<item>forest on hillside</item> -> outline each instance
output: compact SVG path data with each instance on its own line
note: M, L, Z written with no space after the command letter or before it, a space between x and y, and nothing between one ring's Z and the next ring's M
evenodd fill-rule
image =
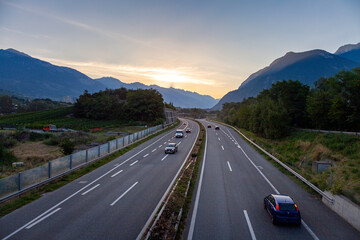
M266 138L277 139L288 135L291 127L312 128L330 130L353 131L360 131L360 68L356 68L351 71L342 71L332 77L326 78L320 78L312 89L308 86L296 81L291 80L285 81L280 81L272 85L270 89L263 90L258 96L246 99L239 103L225 103L222 109L218 114L218 118L227 123L250 131Z

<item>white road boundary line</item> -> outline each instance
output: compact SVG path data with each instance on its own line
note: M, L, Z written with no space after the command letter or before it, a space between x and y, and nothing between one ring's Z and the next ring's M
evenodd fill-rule
M26 229L30 229L31 228L35 225L39 223L49 217L54 214L58 211L62 209L61 208L57 208L57 209L52 212L51 212L48 214L44 216L30 225L26 227Z
M138 162L138 160L136 160L136 161L130 164L130 166L132 166Z
M243 210L248 226L252 239L252 240L256 240L256 237L253 229L249 218L246 210Z
M98 184L94 186L88 190L81 194L84 195L91 191L100 185L101 184Z
M136 182L129 188L119 197L112 203L109 205L113 206L122 198L133 188L139 183L137 182Z
M241 146L240 145L240 149L244 154L245 156L255 168L268 183L274 191L278 194L281 194L280 193L268 179L262 172L248 156L245 152ZM319 239L306 223L302 220L302 222L304 226L309 233L313 238L315 240L319 240ZM229 133L231 134L230 131Z
M232 172L232 169L230 164L228 160L227 163L227 164L229 168L230 172Z
M204 172L204 168L206 159L207 147L207 141L208 137L206 136L206 138L204 154L202 166L200 176L198 188L197 190L195 202L192 216L191 220L190 227L187 240L192 240L194 231L196 218L199 202L200 195L202 184ZM205 132L207 136L207 130L205 130Z
M112 178L121 173L122 172L124 171L122 170L119 171L111 176Z
M157 140L140 151L130 157L124 161L120 164L119 164L115 167L102 175L82 188L68 197L63 200L44 212L35 218L5 237L1 240L6 240L8 239L31 224L36 221L43 216L54 209L70 199L91 185L107 175L122 165L129 161L136 156L145 150L159 141L165 137L172 133L172 131L170 131L170 132Z

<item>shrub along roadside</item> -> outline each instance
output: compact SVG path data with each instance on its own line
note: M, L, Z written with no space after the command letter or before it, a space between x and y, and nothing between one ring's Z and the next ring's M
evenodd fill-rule
M206 136L204 127L198 122L200 129L200 133L192 151L184 166L184 168L180 174L174 187L167 197L168 200L164 202L160 209L164 208L160 216L152 230L149 239L182 239L182 235L186 224L188 213L190 209L193 194L195 187L200 165L202 161ZM146 232L142 238L143 240L145 237ZM158 211L157 215L161 213Z
M104 158L83 167L78 170L72 172L49 183L45 185L39 187L12 199L6 202L0 204L0 218L23 206L41 197L44 193L51 192L65 185L86 174L108 163L117 158L136 147L149 140L165 132L175 128L180 124L178 120L177 123L170 127L148 137L142 140L122 149Z

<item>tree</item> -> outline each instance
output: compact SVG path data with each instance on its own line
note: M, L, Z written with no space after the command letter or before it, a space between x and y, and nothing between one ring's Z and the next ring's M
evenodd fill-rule
M13 112L13 102L11 98L9 96L5 95L6 96L1 96L0 99L0 113L8 114Z

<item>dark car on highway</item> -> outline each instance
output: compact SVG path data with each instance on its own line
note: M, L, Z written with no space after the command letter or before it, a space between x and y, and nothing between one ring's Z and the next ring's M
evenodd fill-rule
M212 125L208 124L207 128L211 128L211 126Z
M220 130L219 126L215 126L215 130Z
M189 128L187 128L186 131L186 133L191 133L191 129Z
M280 223L280 222L287 223L294 223L298 225L302 224L301 223L301 217L300 212L297 206L291 197L287 196L288 195L276 194L272 194L267 196L264 198L264 208L267 210L271 217L272 221L273 224Z

